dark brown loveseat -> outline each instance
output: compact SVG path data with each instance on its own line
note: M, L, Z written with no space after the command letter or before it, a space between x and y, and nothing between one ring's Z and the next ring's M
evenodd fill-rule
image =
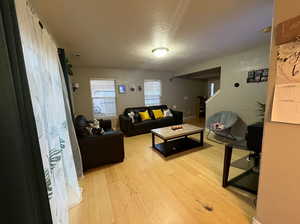
M123 133L120 131L113 131L111 125L111 121L107 120L100 120L100 126L104 129L104 133L100 135L99 134L91 135L88 133L86 128L89 124L89 121L82 115L78 115L75 120L75 128L82 157L83 167L84 170L97 167L104 164L120 162L124 161L124 150Z
M160 119L155 119L152 113L152 110L159 109L163 110L168 109L167 105L158 105L160 106L139 107L127 108L125 109L123 114L119 116L120 128L125 135L128 136L132 136L147 133L151 131L151 129L181 124L183 123L183 113L178 111L171 110L173 117L168 117ZM151 120L141 121L134 123L133 123L128 115L131 111L136 112L141 112L146 110L148 110L149 114L150 115L152 119Z

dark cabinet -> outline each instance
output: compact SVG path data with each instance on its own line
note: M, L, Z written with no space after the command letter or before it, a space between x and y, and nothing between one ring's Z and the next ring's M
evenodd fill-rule
M207 97L205 96L200 96L198 97L200 102L199 113L199 118L205 118L206 112L206 103Z

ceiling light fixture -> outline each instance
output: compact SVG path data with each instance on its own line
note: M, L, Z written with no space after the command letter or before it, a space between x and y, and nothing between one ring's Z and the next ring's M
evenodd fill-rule
M158 47L160 48L156 48L152 50L152 53L157 57L162 57L166 56L169 51L169 49L164 47Z

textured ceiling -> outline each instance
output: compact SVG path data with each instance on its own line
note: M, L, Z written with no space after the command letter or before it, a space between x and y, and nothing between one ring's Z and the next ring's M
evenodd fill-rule
M38 13L60 46L73 53L80 53L81 57L70 57L71 62L77 66L145 69L163 71L178 71L187 66L215 57L240 51L265 42L269 41L270 36L259 31L265 27L271 25L272 19L272 0L221 0L217 1L205 0L104 0L31 0ZM170 53L164 58L156 58L152 55L151 49L162 46L170 48Z

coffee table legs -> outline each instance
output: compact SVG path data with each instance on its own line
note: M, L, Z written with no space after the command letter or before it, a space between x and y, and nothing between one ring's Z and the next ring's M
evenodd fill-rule
M200 146L203 146L204 144L204 131L201 131L200 134Z
M204 144L204 131L201 131L200 134L200 146L203 146ZM152 147L155 148L155 135L156 134L152 133ZM187 135L183 137L186 139L189 137ZM164 140L165 144L167 141L168 140Z
M230 145L226 145L225 148L224 162L223 167L223 178L222 185L223 187L227 187L228 185L229 167L230 168L232 153L232 148L234 148Z
M152 147L155 148L155 136L153 132L152 135Z

